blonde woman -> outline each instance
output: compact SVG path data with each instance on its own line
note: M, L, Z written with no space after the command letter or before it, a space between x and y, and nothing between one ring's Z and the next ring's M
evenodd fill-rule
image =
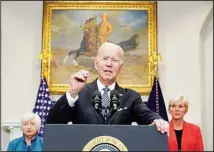
M169 145L169 150L172 151L204 151L204 149L202 137L200 128L196 125L185 121L184 119L184 115L187 113L189 105L187 100L185 100L183 96L181 96L177 98L169 101L168 110L172 118L169 124L169 141L168 139Z
M31 113L27 113L22 117L21 122L21 127L23 132L23 136L15 139L11 141L10 142L8 146L7 152L8 151L42 151L43 145L43 138L38 136L38 132L40 128L41 124L41 120L39 116L37 114Z

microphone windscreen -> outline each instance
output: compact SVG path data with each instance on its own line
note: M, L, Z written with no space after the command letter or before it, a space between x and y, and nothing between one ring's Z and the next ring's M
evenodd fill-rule
M112 97L115 96L118 98L119 96L119 94L117 90L112 90L110 93L110 99L114 98Z
M95 90L97 91L94 91L93 96L93 100L96 96L100 96L98 97L101 98L101 92L99 90Z

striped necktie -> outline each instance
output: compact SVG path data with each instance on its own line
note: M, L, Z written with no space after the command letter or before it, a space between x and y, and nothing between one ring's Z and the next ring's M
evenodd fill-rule
M106 117L109 111L110 101L110 99L108 95L108 91L110 91L110 89L106 87L107 88L103 88L104 92L102 96L102 107L105 107L103 108L102 109L102 113L104 117Z

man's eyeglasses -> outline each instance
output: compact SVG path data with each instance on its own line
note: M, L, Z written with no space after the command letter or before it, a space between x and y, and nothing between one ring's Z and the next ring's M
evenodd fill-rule
M122 60L113 58L107 57L99 57L99 60L105 63L106 63L110 60L111 63L113 64L117 64L121 62L121 61Z

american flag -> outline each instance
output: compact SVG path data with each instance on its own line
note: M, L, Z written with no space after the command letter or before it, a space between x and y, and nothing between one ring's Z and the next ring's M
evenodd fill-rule
M38 133L38 135L42 137L44 136L46 120L49 113L50 108L53 106L53 103L50 98L49 93L47 82L44 76L43 76L40 83L39 89L37 94L37 98L34 109L33 108L33 113L38 114L40 116L41 120L41 127Z
M166 109L164 99L161 88L159 81L157 77L155 77L154 80L152 89L150 94L149 97L147 104L147 107L151 109L153 111L157 113L164 119L167 121L168 121L168 118Z

